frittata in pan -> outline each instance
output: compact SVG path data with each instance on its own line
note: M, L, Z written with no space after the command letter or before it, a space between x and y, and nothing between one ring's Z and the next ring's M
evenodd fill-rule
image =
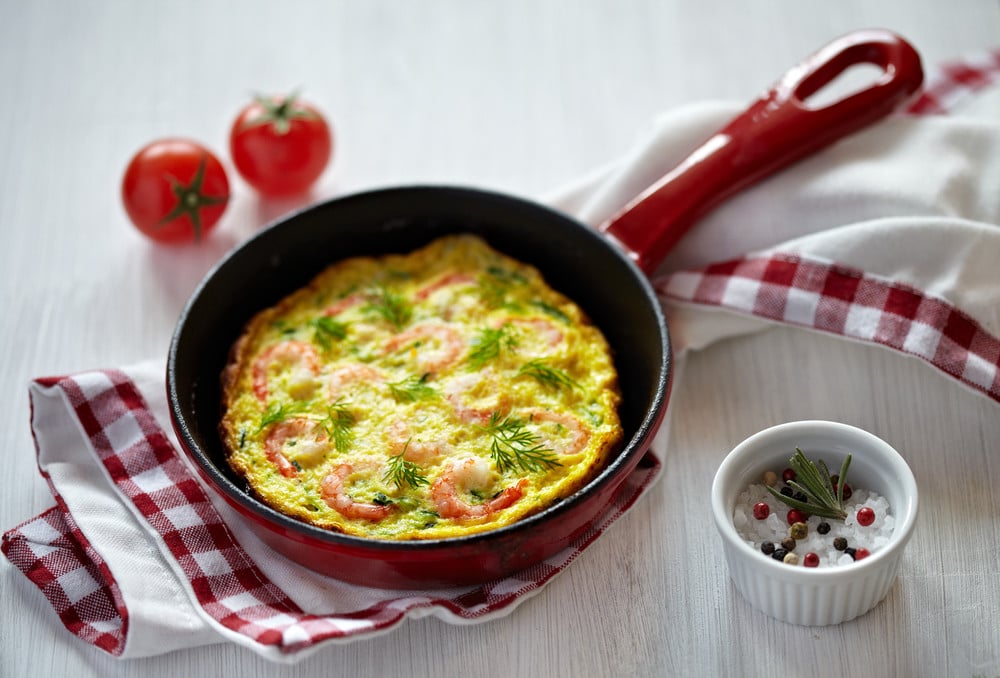
M552 505L586 484L623 438L617 410L621 398L610 349L602 334L573 302L547 286L537 270L500 254L474 235L444 237L411 254L347 259L328 268L306 286L253 318L235 346L223 377L222 434L230 462L258 498L278 511L318 526L362 537L400 540L450 538L504 526Z

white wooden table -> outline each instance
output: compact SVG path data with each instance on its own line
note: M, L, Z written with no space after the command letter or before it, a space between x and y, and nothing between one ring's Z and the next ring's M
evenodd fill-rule
M747 101L794 63L836 35L861 27L884 26L909 37L929 65L1000 43L1000 5L994 0L842 0L836 3L528 0L391 2L96 2L0 2L0 229L0 302L5 311L0 328L0 445L5 470L0 497L0 528L6 529L52 505L48 489L37 473L28 423L27 383L32 377L122 365L165 354L175 318L198 280L225 250L295 204L263 204L235 178L234 199L216 236L204 249L165 250L152 246L131 229L118 201L119 181L130 154L153 137L177 134L201 139L223 154L230 118L252 93L302 89L335 123L338 140L334 165L315 192L315 200L364 188L415 182L471 184L535 197L622 154L654 114L701 98ZM666 475L647 498L540 594L501 620L461 628L432 619L413 621L384 636L322 650L293 668L273 666L246 650L222 644L129 663L114 660L67 634L35 589L4 560L0 570L0 676L344 675L371 676L825 675L1000 676L1000 418L997 407L911 361L881 350L788 328L717 344L689 358L675 385ZM822 417L860 425L904 450L921 486L923 511L897 583L884 603L857 621L829 628L802 628L775 622L750 609L729 583L706 502L713 472L728 449L746 435L776 422Z

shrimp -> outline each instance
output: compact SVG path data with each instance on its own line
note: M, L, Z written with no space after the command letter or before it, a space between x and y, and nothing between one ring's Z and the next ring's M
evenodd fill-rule
M481 490L490 486L494 481L494 475L488 461L475 457L453 460L450 465L433 483L431 489L431 497L441 518L470 519L481 518L511 506L523 496L524 488L528 481L523 478L502 490L490 499L480 504L470 504L459 497L459 489L469 490Z
M268 459L275 464L282 475L289 478L297 475L298 465L313 465L321 461L331 447L325 430L314 421L303 418L294 418L282 422L273 427L265 441L265 450ZM293 460L289 460L289 455L293 455Z
M324 315L330 317L337 315L345 310L359 304L364 300L364 296L358 293L354 293L344 297L325 309Z
M475 279L471 275L461 272L451 272L418 290L414 295L417 300L425 300L435 292L448 286L474 283Z
M346 518L379 521L389 516L395 508L390 504L383 505L356 501L347 493L346 482L355 471L351 464L345 463L338 466L329 474L325 477L321 484L321 496L328 505Z
M408 347L412 358L416 361L423 372L434 372L442 370L457 361L463 351L463 343L460 335L456 330L446 325L435 323L425 323L409 329L391 338L384 347L386 354Z
M536 410L531 413L528 423L535 424L542 422L554 422L555 427L541 425L533 427L540 438L540 442L550 449L554 449L563 455L570 455L578 453L585 448L590 439L590 433L579 419L571 415L543 410Z
M452 406L456 415L461 422L486 426L494 412L506 413L510 408L510 395L498 387L494 373L488 369L483 371L466 374L452 379L445 388L445 397Z
M309 398L316 386L315 378L320 369L320 360L313 346L303 341L286 341L273 345L262 352L253 364L253 387L255 395L263 402L267 400L268 392L268 374L272 365L276 365L283 370L291 368L288 379L288 387L289 395L298 400Z
M401 454L405 460L420 463L425 462L437 457L450 454L452 449L446 441L422 441L414 439L411 428L407 422L401 419L392 423L388 429L388 437L390 448L395 456Z
M331 398L335 401L344 395L345 389L349 384L379 382L384 380L384 375L378 369L362 364L351 364L340 368L331 373L328 379L328 386Z
M540 344L535 348L542 349L555 347L562 343L564 336L563 331L554 324L543 318L510 318L502 322L513 324L529 337L529 344ZM525 347L521 346L522 352Z

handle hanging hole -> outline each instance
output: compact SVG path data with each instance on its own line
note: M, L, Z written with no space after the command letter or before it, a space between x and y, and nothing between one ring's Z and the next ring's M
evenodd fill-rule
M804 98L803 103L807 109L819 110L833 105L859 92L870 88L885 76L885 71L882 67L869 63L857 63L848 67L829 82L816 91Z

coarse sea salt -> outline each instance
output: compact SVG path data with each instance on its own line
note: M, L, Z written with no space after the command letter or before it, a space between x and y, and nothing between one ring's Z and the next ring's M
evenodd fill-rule
M805 521L808 528L807 538L798 540L794 551L799 557L801 563L806 553L816 553L819 558L818 567L834 567L851 564L855 561L851 556L834 548L833 542L836 537L845 537L848 548L865 548L873 555L887 545L895 527L895 518L886 499L875 492L854 488L852 496L843 502L847 516L844 521L811 516ZM740 537L763 557L769 557L761 552L761 544L768 540L780 548L780 542L789 536L789 525L787 521L788 506L771 495L762 483L748 486L738 497L733 513L733 524ZM861 507L870 507L874 512L876 520L869 526L860 525L855 516ZM754 504L765 502L771 511L765 520L755 519L753 512ZM829 524L831 529L827 534L819 534L817 527L822 522ZM783 485L780 480L776 489Z

